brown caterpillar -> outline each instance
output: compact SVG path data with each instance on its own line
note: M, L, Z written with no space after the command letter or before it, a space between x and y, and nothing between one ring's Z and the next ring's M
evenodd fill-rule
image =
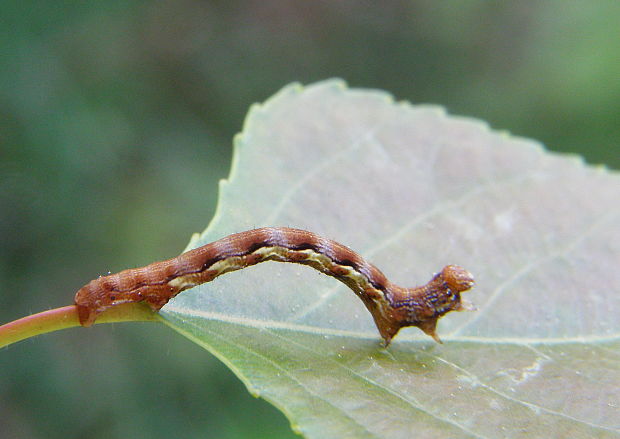
M471 304L461 299L460 293L470 289L474 284L474 279L468 271L456 265L447 265L425 285L411 288L400 287L388 281L382 272L346 246L307 231L297 229L268 227L233 234L165 261L156 262L144 267L126 270L92 280L78 291L75 297L80 323L84 326L91 326L102 311L119 304L146 301L155 312L181 291L212 280L224 273L237 270L269 260L308 265L342 282L352 289L363 302L372 315L386 346L403 326L416 326L436 341L442 343L435 331L438 318L449 312L475 309Z

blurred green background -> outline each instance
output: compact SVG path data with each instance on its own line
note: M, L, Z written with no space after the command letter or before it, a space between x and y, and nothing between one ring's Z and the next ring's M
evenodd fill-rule
M542 141L551 149L582 154L588 162L619 169L620 103L620 1L437 2L433 1L170 1L1 1L0 10L0 321L5 322L26 314L71 303L74 292L94 276L177 255L186 245L191 233L204 230L214 212L218 180L229 173L232 136L240 130L249 105L265 99L293 80L306 83L341 76L353 87L383 88L403 100L444 105L451 113L486 119L493 127ZM264 438L296 437L284 416L263 400L253 398L236 377L209 353L160 325L134 323L69 330L28 340L0 351L0 438L109 438L113 437Z

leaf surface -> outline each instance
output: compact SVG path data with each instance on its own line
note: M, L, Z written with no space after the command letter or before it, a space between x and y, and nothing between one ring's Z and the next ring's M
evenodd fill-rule
M332 80L308 86L289 85L264 104L252 106L242 133L235 138L235 154L230 178L222 182L217 214L205 232L191 241L193 248L235 232L263 226L289 226L310 230L350 246L380 268L394 283L407 286L422 284L446 264L461 264L476 276L477 286L465 296L479 307L475 313L451 313L439 320L438 333L446 344L438 345L415 328L402 329L388 350L379 347L380 338L364 305L344 285L303 265L266 263L225 275L177 296L160 311L169 325L214 353L244 381L251 392L272 402L288 416L294 428L309 438L578 437L620 437L620 318L620 245L619 222L620 178L607 170L586 166L579 158L547 153L538 143L491 130L482 122L447 115L440 108L399 103L382 91L347 89L342 82Z

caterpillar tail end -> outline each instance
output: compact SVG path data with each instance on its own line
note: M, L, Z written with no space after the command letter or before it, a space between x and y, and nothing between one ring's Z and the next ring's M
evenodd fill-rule
M78 316L79 321L81 326L86 327L92 326L94 323L96 318L96 314L90 310L87 306L76 304Z

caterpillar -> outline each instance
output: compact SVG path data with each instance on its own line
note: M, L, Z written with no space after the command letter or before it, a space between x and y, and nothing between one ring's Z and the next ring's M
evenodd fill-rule
M80 323L83 327L92 325L99 314L109 308L124 303L145 302L156 312L181 291L212 280L222 274L267 261L287 262L307 265L344 283L361 299L372 316L386 347L402 327L416 326L439 343L443 343L436 333L437 319L451 311L475 310L472 304L461 298L460 294L474 286L473 276L466 270L456 265L447 265L425 285L409 288L400 287L390 282L382 272L348 247L308 231L281 227L267 227L236 233L184 253L174 258L100 277L89 282L77 292L75 298Z

